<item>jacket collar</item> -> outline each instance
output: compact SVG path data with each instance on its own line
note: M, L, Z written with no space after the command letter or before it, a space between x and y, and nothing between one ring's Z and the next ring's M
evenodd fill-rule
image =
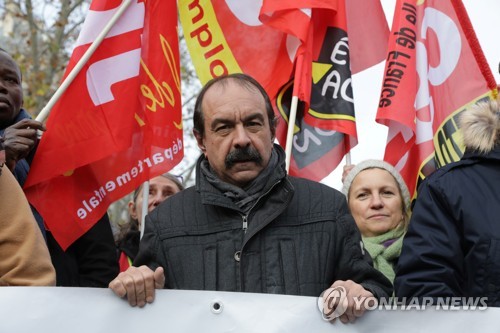
M208 182L201 171L201 163L206 160L203 154L198 159L196 167L196 183L195 187L201 196L203 204L211 204L225 207L237 210L240 210L233 202L232 200L224 196L221 192ZM268 180L264 188L263 193L267 192L275 185L287 177L285 163L285 152L279 145L275 144L273 149L277 152L278 158L278 167L275 168Z
M471 150L466 150L462 158L462 160L467 159L484 159L499 160L500 162L500 145L496 145L489 153L484 154L477 151Z
M6 127L12 126L12 125L17 123L24 119L32 119L32 118L28 112L23 109L22 108L16 117L10 125ZM1 130L0 128L0 135L3 134L6 128L2 128Z

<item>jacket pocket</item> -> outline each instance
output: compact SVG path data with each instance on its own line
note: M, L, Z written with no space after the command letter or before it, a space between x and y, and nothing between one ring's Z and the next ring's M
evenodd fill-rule
M266 287L268 293L277 293L294 295L317 296L334 282L335 268L335 251L334 247L335 223L310 223L280 225L275 223L272 228L268 228L263 253L265 253Z
M237 274L238 264L234 259L234 254L238 249L238 243L233 240L229 231L218 235L210 234L191 235L170 237L166 237L161 240L161 250L164 254L166 261L166 265L167 283L169 288L179 289L200 290L213 290L232 291L237 290Z

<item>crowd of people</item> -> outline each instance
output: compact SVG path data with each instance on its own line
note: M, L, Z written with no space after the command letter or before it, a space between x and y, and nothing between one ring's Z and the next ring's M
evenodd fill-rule
M212 290L314 296L324 295L325 312L331 303L325 291L340 288L345 291L346 308L339 318L342 323L353 322L365 312L367 306L355 302L356 297L374 300L392 297L487 297L489 306L500 306L500 229L496 223L500 198L500 112L497 101L480 104L461 119L466 151L461 161L441 168L424 181L412 211L410 204L411 195L403 179L395 167L381 160L367 160L346 168L342 193L326 185L288 175L285 166L285 151L275 143L276 119L267 91L255 80L246 74L232 74L211 80L202 89L195 104L193 129L201 154L196 165L196 184L186 189L177 176L166 174L151 179L148 201L148 213L143 221L141 210L143 200L142 186L135 191L129 206L130 221L115 243L108 216L104 215L89 231L63 252L45 225L41 216L27 201L22 191L38 141L37 132L46 128L23 110L22 75L18 65L5 50L0 49L0 274L0 285L28 285L96 287L109 287L117 296L126 298L131 305L141 307L154 301L156 288Z

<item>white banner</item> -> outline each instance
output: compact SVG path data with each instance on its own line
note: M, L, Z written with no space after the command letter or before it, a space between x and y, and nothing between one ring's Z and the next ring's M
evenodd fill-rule
M310 332L318 333L325 332L387 332L404 333L431 332L449 333L468 332L500 332L500 308L489 308L481 310L453 310L442 308L428 307L424 310L405 310L400 306L398 310L371 310L353 324L344 325L338 321L332 324L323 320L317 306L317 298L311 297L259 294L198 291L164 290L157 291L155 302L142 308L133 308L124 300L113 295L110 289L46 287L0 287L0 333L64 332L79 333L118 332L122 333L153 332Z

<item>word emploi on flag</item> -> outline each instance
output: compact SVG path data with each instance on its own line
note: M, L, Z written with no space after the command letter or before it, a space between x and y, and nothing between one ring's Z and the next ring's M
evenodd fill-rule
M271 98L276 116L281 119L278 123L277 138L281 145L285 145L288 125L294 126L290 174L320 181L338 165L344 155L356 142L356 134L351 74L351 68L360 71L383 60L387 46L388 28L380 1L344 0L321 1L309 0L299 2L290 0L284 1L180 0L178 4L181 23L195 68L202 84L215 77L230 73L242 72L250 75L262 84ZM301 101L295 124L288 124L292 95L299 97Z

